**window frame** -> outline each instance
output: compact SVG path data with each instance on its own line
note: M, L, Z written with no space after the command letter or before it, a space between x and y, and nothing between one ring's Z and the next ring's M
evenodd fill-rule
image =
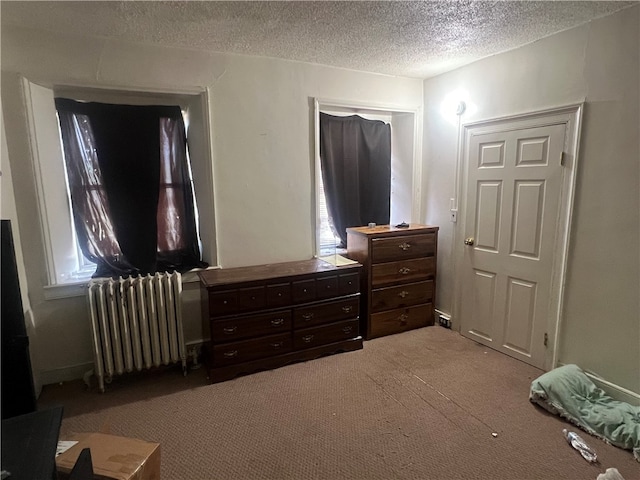
M83 266L83 258L76 241L58 120L38 102L36 97L41 96L40 101L50 94L50 100L54 113L53 97L58 96L68 96L77 100L137 104L177 104L182 108L188 135L194 131L194 142L188 146L192 182L197 209L197 227L200 238L202 258L214 268L218 265L211 135L210 94L209 88L193 90L163 91L152 89L115 89L111 87L72 85L43 86L21 77L27 116L39 215L46 260L47 277L43 286L45 299L63 298L83 295L89 278L76 278L72 276ZM60 183L65 185L64 196L60 192ZM75 271L69 269L70 262L75 262ZM196 166L192 160L197 155L199 159Z

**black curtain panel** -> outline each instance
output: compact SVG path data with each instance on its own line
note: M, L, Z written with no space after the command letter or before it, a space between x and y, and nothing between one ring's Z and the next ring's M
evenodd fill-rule
M391 158L391 126L383 122L365 119L357 115L342 117L320 113L320 153L322 173L328 212L337 234L341 240L341 247L346 247L346 228L374 223L379 224L388 224L390 220Z
M195 267L207 266L201 261L195 222L195 211L186 153L186 135L181 111L178 106L137 106L79 102L69 99L56 98L56 103L62 134L75 225L81 250L97 267L94 277L142 274L171 270L185 271Z

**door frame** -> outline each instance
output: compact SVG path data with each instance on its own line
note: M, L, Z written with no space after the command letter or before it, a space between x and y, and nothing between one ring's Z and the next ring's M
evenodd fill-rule
M544 369L549 370L557 366L560 326L563 308L567 267L576 183L582 117L584 102L556 108L471 122L462 124L459 133L459 151L456 170L456 196L461 199L458 203L458 222L453 230L454 287L452 317L457 330L461 331L461 323L459 318L463 296L463 277L461 270L464 258L464 246L461 239L467 237L466 215L468 168L470 139L476 135L562 124L566 126L563 153L564 172L561 184L560 205L556 222L556 236L554 244L554 257L552 263L552 273L549 312L546 329L548 336L548 343L544 360Z

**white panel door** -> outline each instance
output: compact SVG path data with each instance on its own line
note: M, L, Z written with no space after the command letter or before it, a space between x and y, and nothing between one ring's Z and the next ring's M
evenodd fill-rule
M514 129L497 132L471 135L467 147L466 203L464 207L464 253L461 272L463 285L460 306L461 333L481 343L538 367L543 368L545 353L545 336L550 306L554 255L561 197L563 170L561 165L566 125L560 124L533 128Z

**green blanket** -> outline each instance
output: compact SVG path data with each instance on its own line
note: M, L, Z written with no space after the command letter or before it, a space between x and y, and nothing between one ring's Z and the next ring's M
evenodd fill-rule
M615 400L594 384L578 366L570 364L555 369L542 375L531 383L530 400L552 413L562 417L591 434L611 444L625 449L632 450L636 460L640 461L640 407L636 407L624 402Z

